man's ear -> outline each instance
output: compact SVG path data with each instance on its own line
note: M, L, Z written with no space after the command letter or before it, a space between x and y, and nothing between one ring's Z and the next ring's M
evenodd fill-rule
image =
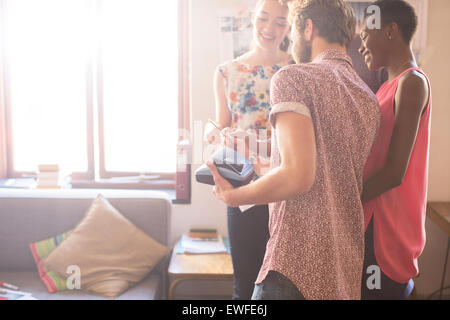
M312 41L314 30L314 24L311 19L307 19L305 23L305 28L304 32L305 40L308 41Z

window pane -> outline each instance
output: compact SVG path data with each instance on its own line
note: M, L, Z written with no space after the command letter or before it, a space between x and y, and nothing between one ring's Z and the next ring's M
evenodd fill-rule
M109 0L102 2L101 52L103 73L105 161L106 170L111 171L140 172L176 172L176 147L178 131L178 52L177 23L177 0L158 1L138 0Z
M7 0L5 27L6 25L5 45L9 75L9 99L12 112L12 128L14 151L14 169L18 171L35 171L38 163L57 163L62 167L74 171L87 171L86 122L86 56L88 28L88 11L84 1L74 0Z

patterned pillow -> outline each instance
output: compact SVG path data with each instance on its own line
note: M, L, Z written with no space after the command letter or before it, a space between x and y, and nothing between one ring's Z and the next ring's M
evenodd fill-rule
M38 270L41 280L47 288L48 292L53 293L59 291L66 290L66 279L55 272L50 270L42 265L41 261L47 257L62 241L66 239L70 232L68 231L54 237L32 243L31 242L29 246L35 261L37 265Z

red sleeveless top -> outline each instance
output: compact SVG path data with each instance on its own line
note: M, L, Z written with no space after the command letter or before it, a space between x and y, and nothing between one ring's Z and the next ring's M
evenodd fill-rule
M425 245L425 226L428 174L430 127L431 113L431 90L429 80L420 68L409 68L394 79L383 84L377 93L381 114L381 123L377 139L373 146L364 170L364 179L369 177L384 166L393 131L395 118L394 111L394 100L400 78L409 71L414 70L424 75L428 81L429 97L428 105L421 117L417 134L406 173L402 184L388 191L368 202L364 206L365 230L373 217L374 247L375 257L381 270L394 281L405 283L418 274L418 264L417 259L422 252Z

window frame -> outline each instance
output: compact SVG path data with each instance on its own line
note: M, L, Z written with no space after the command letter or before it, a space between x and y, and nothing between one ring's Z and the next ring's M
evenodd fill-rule
M72 172L72 188L110 188L133 189L170 189L177 190L178 182L178 165L175 172L171 173L145 172L146 175L158 175L157 179L145 181L139 180L140 172L110 172L105 169L104 140L104 126L102 93L102 74L100 56L98 52L90 58L86 65L86 109L87 141L86 150L87 172ZM190 49L189 45L190 19L189 14L190 0L177 0L178 28L178 116L178 129L188 133L190 126L190 94L189 65L190 59L189 55ZM23 172L14 170L13 166L14 148L12 133L11 103L8 99L9 87L8 67L3 44L0 49L0 179L21 178L29 176L35 176L37 172ZM4 42L4 1L0 0L0 42ZM188 186L189 196L176 197L180 202L190 202L190 180ZM101 0L97 0L95 4L95 10L100 10ZM185 138L179 134L178 143L186 143ZM186 163L185 171L190 177L190 165ZM118 177L135 177L126 182ZM96 164L95 153L98 149L98 161ZM97 111L93 106L97 102ZM95 135L97 128L97 142Z
M5 5L3 0L0 0L0 42L1 46L0 53L0 131L1 135L0 142L0 151L2 151L0 155L0 179L6 179L36 177L36 171L18 171L14 169L14 143L12 129L12 107L9 99L10 93L10 80L8 64L6 60L5 46L3 42L5 38ZM86 62L86 78L86 117L87 137L86 149L87 163L87 170L83 172L72 172L72 179L94 179L94 163L93 144L90 143L91 139L93 140L93 107L92 72L92 59L88 58Z
M4 179L7 178L7 154L6 145L7 147L6 138L6 111L4 105L4 87L5 83L4 78L4 46L0 44L0 179ZM3 1L0 1L0 39L4 39L4 6Z

